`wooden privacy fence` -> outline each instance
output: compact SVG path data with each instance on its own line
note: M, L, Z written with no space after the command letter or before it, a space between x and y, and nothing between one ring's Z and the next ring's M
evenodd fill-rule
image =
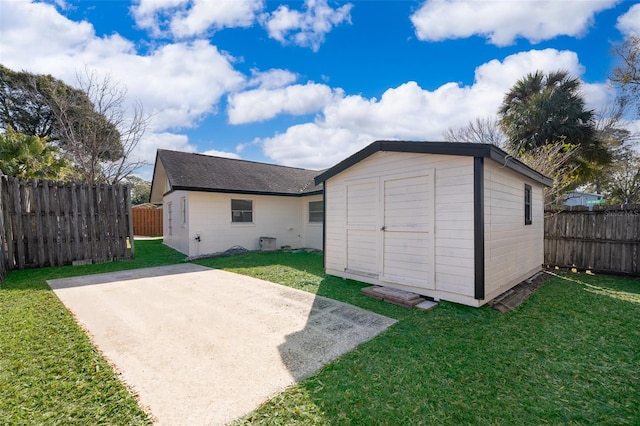
M162 208L144 206L134 207L132 210L134 234L142 236L163 236L163 212Z
M640 204L631 206L596 206L590 212L587 208L545 211L545 263L552 266L573 267L603 272L628 274L640 276Z
M75 263L94 263L132 258L134 253L130 189L127 185L94 185L56 182L41 180L20 181L15 178L1 176L0 181L1 202L0 229L0 259L5 270L64 265Z

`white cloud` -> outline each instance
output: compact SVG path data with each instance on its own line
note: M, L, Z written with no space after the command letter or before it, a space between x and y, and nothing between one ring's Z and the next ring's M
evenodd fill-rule
M221 151L213 149L212 150L208 150L203 152L202 154L207 155L220 157L236 159L240 159L241 158L237 153L222 151Z
M4 65L11 69L50 74L72 85L76 84L76 74L86 68L101 75L109 73L113 81L124 85L128 91L128 102L141 101L146 112L153 114L145 142L138 147L139 155L147 161L153 161L155 148L151 149L149 144L162 143L169 138L175 138L169 146L178 149L188 143L183 140L186 136L174 135L167 130L195 126L205 115L216 112L217 105L222 96L245 85L245 76L234 70L229 57L205 41L164 45L145 55L137 54L134 44L117 34L107 37L97 37L92 25L86 22L74 22L59 14L53 5L23 1L3 2L0 17L0 56Z
M635 4L624 14L618 18L617 27L623 34L628 35L640 35L640 4Z
M132 13L139 27L149 31L151 35L158 37L169 35L178 38L193 37L224 28L243 27L251 26L255 22L256 16L264 7L263 1L255 0L141 0L138 4L132 7Z
M262 140L264 151L266 155L275 160L280 164L319 170L336 164L374 140L371 135L354 133L351 129L330 127L315 123L307 123L291 127L283 134Z
M282 69L272 69L262 72L252 69L252 76L247 85L249 87L258 87L264 89L273 89L286 86L296 81L298 77L298 75L290 71Z
M291 9L287 6L281 5L273 12L264 15L262 19L270 37L284 44L289 43L304 47L310 47L313 51L317 51L324 40L325 36L333 27L345 22L350 23L350 11L353 4L346 4L334 9L329 6L326 0L305 0L303 12Z
M496 0L466 1L444 0L427 0L411 17L418 39L428 41L439 41L448 39L465 38L475 35L487 37L490 43L500 46L512 44L519 37L523 37L534 43L551 39L559 35L582 36L593 23L594 14L612 7L620 0L561 1L553 0L545 1L537 0L503 1Z
M461 127L477 117L483 117L496 113L506 93L518 79L537 70L548 72L560 69L568 70L572 75L579 76L585 71L574 52L548 49L523 52L509 56L502 61L493 60L476 68L474 84L466 86L455 83L447 83L432 91L424 89L414 82L408 82L384 92L381 97L368 99L357 95L334 97L314 122L293 126L284 133L260 140L265 154L279 163L298 167L321 168L329 167L373 141L380 139L442 140L442 134L450 127ZM607 85L585 85L584 92L589 106L604 103L609 95Z
M111 73L114 79L122 82L127 86L131 97L141 100L146 110L153 113L154 125L160 129L187 127L195 126L204 115L216 112L217 104L223 95L240 87L244 81L244 76L233 69L228 59L206 41L201 40L191 43L184 43L165 45L147 56L131 55L113 55L90 62L96 69ZM186 62L189 66L181 66Z
M320 84L308 83L304 85L294 85L278 89L257 89L234 94L229 97L228 107L229 123L234 124L239 124L266 120L274 117L279 114L303 115L318 111L330 103L334 95L330 87Z

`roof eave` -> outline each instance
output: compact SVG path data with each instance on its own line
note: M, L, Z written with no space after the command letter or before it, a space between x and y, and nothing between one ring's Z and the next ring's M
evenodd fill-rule
M439 155L451 155L490 158L546 186L553 186L553 180L530 168L494 145L462 142L426 142L404 141L387 141L381 140L372 143L366 147L315 177L316 186L379 151L421 153Z
M322 190L311 191L307 192L276 192L262 191L248 190L234 189L212 188L208 188L184 186L173 186L171 191L164 194L165 195L177 190L198 192L217 193L235 194L252 195L280 196L291 197L301 197L322 194Z

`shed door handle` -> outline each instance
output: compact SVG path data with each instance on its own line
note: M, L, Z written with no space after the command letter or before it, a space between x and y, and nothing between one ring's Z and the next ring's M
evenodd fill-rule
M382 226L380 230L383 231L387 230L386 229L386 226Z

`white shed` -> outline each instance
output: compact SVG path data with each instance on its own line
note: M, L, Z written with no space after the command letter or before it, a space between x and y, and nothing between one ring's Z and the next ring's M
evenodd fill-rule
M439 300L446 300L473 306L480 306L539 271L543 262L543 188L552 184L551 180L523 164L493 145L466 143L377 141L317 176L315 184L324 184L325 221L324 228L325 269L328 274L410 291Z

